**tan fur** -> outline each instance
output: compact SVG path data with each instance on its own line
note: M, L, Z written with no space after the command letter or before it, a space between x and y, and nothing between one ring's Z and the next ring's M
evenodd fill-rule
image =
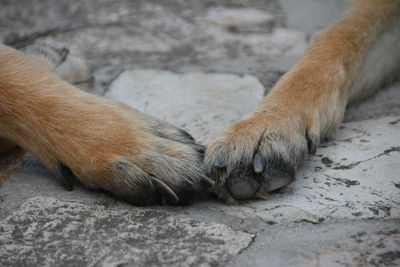
M14 49L0 45L0 137L10 140L37 156L45 165L60 177L60 163L68 167L79 180L91 188L104 189L135 203L152 203L164 193L152 183L153 176L160 180L174 191L176 195L198 191L204 188L202 184L204 174L200 168L201 155L197 152L195 143L186 136L180 136L183 131L172 126L149 117L123 104L88 94L75 88L52 74L46 64L38 64ZM174 140L162 138L162 131L168 132L163 136L170 136L174 131Z
M259 152L269 161L282 161L295 168L299 167L307 152L307 138L309 145L319 145L321 141L335 133L342 120L346 106L349 102L357 99L378 89L381 84L398 74L399 68L391 67L400 65L399 47L400 36L393 34L391 44L384 53L389 53L390 57L385 57L381 63L379 57L374 60L382 65L387 64L387 71L381 74L379 69L366 71L369 56L375 51L384 33L391 31L399 34L400 24L400 1L382 0L356 0L351 4L343 18L315 37L302 59L278 81L271 92L267 95L259 106L244 120L237 122L218 136L207 148L205 161L210 173L216 173L213 164L217 161L223 161L227 171L218 177L216 190L219 195L229 201L234 202L226 188L226 182L230 177L233 170L240 168L244 169L252 167L254 155ZM374 80L362 83L366 79L363 75L370 76L374 72ZM258 193L261 198L268 189L261 186ZM263 179L273 179L269 174L265 172Z

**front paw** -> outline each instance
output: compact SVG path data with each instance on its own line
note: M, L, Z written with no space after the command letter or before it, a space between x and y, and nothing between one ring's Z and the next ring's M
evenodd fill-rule
M282 188L293 180L295 176L295 171L300 165L308 153L315 153L316 145L319 141L317 135L312 135L306 125L297 118L283 118L278 116L259 114L236 123L218 136L207 147L205 158L205 165L211 176L215 177L216 183L214 191L222 198L231 203L241 200L256 198L265 199L269 192Z
M207 177L201 166L205 148L199 144L186 132L176 127L145 115L135 110L116 102L108 101L106 106L99 105L94 110L98 110L99 114L88 114L82 113L74 122L74 131L70 133L66 127L58 126L64 129L64 134L57 139L57 145L51 148L54 158L58 159L57 164L48 164L62 181L71 189L69 181L74 177L90 188L105 190L131 203L138 205L161 204L185 204L193 199L197 193L202 193L215 183ZM100 113L102 109L108 112Z
M162 132L158 129L151 128L149 132L142 133L147 136L143 143L140 153L133 153L130 155L120 155L109 163L110 176L105 188L118 196L134 204L186 204L195 199L196 195L202 193L208 188L214 185L214 182L206 176L201 166L203 160L205 147L195 143L193 138L184 131L176 128L173 134Z

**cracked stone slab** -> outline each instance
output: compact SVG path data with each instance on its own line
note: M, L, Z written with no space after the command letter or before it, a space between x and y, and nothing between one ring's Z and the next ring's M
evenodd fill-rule
M111 84L105 96L109 98L121 101L147 114L166 121L187 130L200 142L204 142L235 121L241 118L260 102L263 96L264 88L255 76L247 75L242 76L231 74L207 73L197 72L180 74L167 71L153 70L129 70L121 73Z
M315 252L316 256L314 259L302 265L304 266L400 266L400 230L394 230L387 232L382 232L374 234L368 234L364 232L360 232L348 238L336 243L334 246L324 248Z
M256 267L307 266L398 266L395 259L400 247L398 243L399 226L400 220L343 220L335 222L329 222L317 225L308 223L294 224L281 224L265 226L265 230L257 233L257 236L252 246L242 252L239 256L234 258L228 262L227 266L237 267L248 266ZM382 260L386 260L388 264L384 265ZM379 263L375 265L371 264L372 262ZM320 258L320 264L317 263Z
M143 266L214 266L226 261L250 245L254 236L245 232L235 231L225 225L205 223L186 219L176 219L161 211L141 209L129 210L115 210L100 206L61 201L50 197L37 197L26 200L16 211L0 222L0 266L84 266L124 266L128 265Z
M271 194L268 200L246 202L239 206L226 206L222 211L219 205L206 204L207 208L221 211L226 214L243 218L261 219L269 223L296 222L306 221L314 223L342 219L393 219L400 218L400 176L398 171L400 159L400 117L383 117L385 118L343 124L336 138L319 148L316 155L307 160L302 168L297 172L295 181L284 189Z

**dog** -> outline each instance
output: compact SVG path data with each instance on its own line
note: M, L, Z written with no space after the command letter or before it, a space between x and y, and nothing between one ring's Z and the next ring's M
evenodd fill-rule
M266 198L269 192L282 188L294 179L296 169L300 167L307 154L314 154L318 146L327 138L333 135L341 122L347 105L373 94L376 89L399 78L400 69L400 0L353 0L342 19L334 23L314 38L305 54L279 81L253 112L221 133L205 147L196 143L190 134L172 125L146 115L124 104L92 95L77 89L70 83L83 78L88 73L79 60L69 56L68 50L42 46L28 47L24 53L3 45L0 46L0 153L4 153L18 146L37 156L60 180L68 190L72 190L72 180L76 179L91 189L104 190L136 205L146 205L159 203L174 204L184 204L211 187L214 192L229 203L252 198Z

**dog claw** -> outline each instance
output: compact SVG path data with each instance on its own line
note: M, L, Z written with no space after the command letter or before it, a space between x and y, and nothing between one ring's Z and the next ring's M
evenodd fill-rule
M192 145L194 149L195 150L200 153L204 153L206 149L206 147L202 145L198 144L192 144Z
M204 175L201 175L201 178L207 183L209 187L213 187L215 184L215 182L211 179L208 177Z
M262 200L267 200L269 199L269 195L267 191L261 189L261 190L258 191L254 197Z
M58 167L58 174L57 176L59 177L63 184L66 189L66 190L71 191L73 190L72 180L75 179L75 176L67 166L61 163L60 163Z
M306 133L306 138L308 151L310 155L315 155L316 151L316 146L312 139L310 137L308 131Z
M217 158L214 163L214 166L218 168L224 168L225 166L224 162L221 160L223 159Z
M190 142L188 143L193 143L194 145L195 140L187 131L180 129L179 130L180 132L183 137L188 141Z
M264 170L266 163L266 159L258 152L257 152L254 157L253 165L254 171L254 172L258 174L262 172Z
M158 179L155 177L151 177L151 179L158 187L164 193L170 197L169 200L173 203L175 204L179 202L179 198L171 188L162 181ZM162 198L163 203L166 200Z

